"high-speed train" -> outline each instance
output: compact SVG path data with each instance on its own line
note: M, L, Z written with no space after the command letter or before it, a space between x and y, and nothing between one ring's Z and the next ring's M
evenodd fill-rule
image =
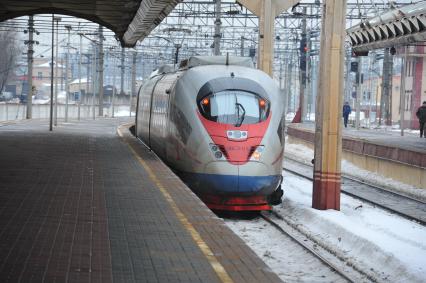
M210 209L238 211L253 210L270 210L272 205L280 203L283 192L281 188L282 178L282 163L284 144L284 134L283 103L278 86L266 73L253 68L251 59L225 56L196 56L184 61L178 70L165 66L157 70L139 89L136 122L136 135L176 172L179 176L205 203Z

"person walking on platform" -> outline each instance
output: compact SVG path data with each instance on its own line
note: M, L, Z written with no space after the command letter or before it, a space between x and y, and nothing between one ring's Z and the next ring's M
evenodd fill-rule
M421 107L419 107L416 113L417 118L419 119L420 127L420 137L424 136L426 139L426 132L425 128L426 120L426 101L424 101Z
M351 107L350 107L348 102L345 102L344 106L343 107L343 111L344 125L346 129L347 127L348 119L351 112Z

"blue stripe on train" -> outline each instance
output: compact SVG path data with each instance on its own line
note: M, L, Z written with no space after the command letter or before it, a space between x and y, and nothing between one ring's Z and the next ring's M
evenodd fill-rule
M234 192L245 193L250 193L263 191L263 193L272 193L277 187L281 180L281 175L261 176L248 176L226 175L213 174L191 173L179 173L179 174L186 184L193 190L198 193L208 193L217 192L230 193Z

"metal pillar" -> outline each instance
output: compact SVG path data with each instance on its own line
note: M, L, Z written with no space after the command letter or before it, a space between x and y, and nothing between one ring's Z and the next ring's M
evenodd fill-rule
M362 88L363 86L363 81L362 62L362 57L357 57L358 67L357 79L356 86L356 95L355 106L356 110L355 117L355 126L358 131L360 127L360 103L363 92Z
M89 98L88 93L90 92L91 84L91 67L92 61L91 54L87 53L89 54L86 54L87 59L86 66L86 87L85 100L85 104L88 106L89 104ZM90 110L89 110L88 117L90 116ZM86 108L88 109L90 108L89 107Z
M104 63L103 40L103 28L100 24L98 29L99 33L99 47L98 54L99 52L98 61L98 74L99 86L98 84L99 90L99 116L102 117L103 115L103 103L104 99L103 82L103 68Z
M81 82L81 75L82 55L82 34L80 34L79 51L79 62L78 69L79 85L79 89L78 94L79 92L78 109L78 120L82 119L81 118L81 102L82 96L81 89L82 91ZM87 94L87 89L86 92ZM87 81L87 78L86 79Z
M96 116L96 98L95 91L96 93L96 88L97 76L96 78L97 72L97 45L95 44L93 44L93 55L94 59L92 69L92 87L93 91L92 96L92 112L93 120L95 120Z
M345 102L349 102L351 98L352 85L351 82L351 65L352 51L350 46L348 51L346 51L346 58L345 56L346 64L345 83L345 96L344 100Z
M115 57L113 59L113 85L112 102L112 117L114 118L115 107L115 103L116 85L116 69L117 69Z
M131 92L129 96L130 100L129 106L130 104L129 115L131 118L132 114L131 116L132 104L132 100L133 96L136 96L136 68L137 56L137 52L134 52L133 54L132 67L132 75L131 88Z
M315 144L314 175L312 207L320 210L331 209L340 210L341 162L341 154L342 148L341 135L342 97L344 81L343 77L344 61L344 38L346 34L345 29L346 0L324 0L323 5L321 40L320 65L318 85L319 92L317 97Z
M68 32L67 37L68 35L67 42L67 46L66 61L65 80L66 101L65 110L65 122L68 122L68 112L69 88L69 83L68 79L69 75L68 73L69 67L69 58L70 40L70 36L71 26L68 25L64 27L66 28Z
M244 57L244 43L245 39L242 35L241 37L241 41L240 50L240 56L243 57Z
M121 53L121 63L120 67L121 69L121 83L120 94L123 95L124 95L124 76L125 68L124 64L125 58L125 50L122 46Z
M305 99L307 87L308 61L308 54L306 54L306 49L302 46L301 45L300 55L302 59L302 56L305 63L303 67L301 63L300 69L300 73L299 102L300 120L296 122L301 122L305 121L306 117L306 99ZM302 37L305 41L306 47L308 47L307 38L307 24L306 17L307 11L306 7L303 8L302 31Z
M379 125L383 124L382 123L382 119L384 119L386 125L391 125L392 118L391 114L392 88L393 66L393 55L391 55L389 47L384 50L383 68L383 72L382 87L380 103L380 108Z
M216 16L215 23L214 45L214 55L216 56L221 55L220 49L221 31L221 0L216 0L215 12Z
M288 112L289 106L289 104L291 100L291 85L292 71L292 67L291 58L287 57L286 58L286 65L285 63L286 69L285 83L284 87L285 93L284 112L284 116L286 116Z
M407 67L407 63L408 49L406 45L405 48L404 57L402 57L402 62L401 66L402 70L401 69L400 98L400 124L401 136L404 136L404 130L405 110L405 90Z
M251 11L254 14L259 17L259 34L258 61L257 68L262 70L267 73L272 77L273 73L272 66L273 68L274 50L274 31L275 19L281 12L298 3L301 0L261 0L257 1L249 0L236 0L241 4Z
M29 26L28 30L29 34L28 45L28 53L27 57L28 61L28 85L27 104L26 119L31 119L32 117L32 105L33 83L33 52L34 54L33 46L34 42L33 39L34 27L34 23L33 16L29 16L28 24Z
M61 21L61 18L59 17L55 17L54 19L56 22L56 47L55 64L55 106L54 121L54 125L57 126L58 104L58 51L59 47L58 42L58 29L59 21Z
M51 27L52 30L51 35L51 84L50 88L51 92L50 99L50 116L49 127L49 131L52 131L53 129L53 100L54 96L53 91L54 91L53 87L54 77L54 33L54 14L52 14L51 23L52 26Z

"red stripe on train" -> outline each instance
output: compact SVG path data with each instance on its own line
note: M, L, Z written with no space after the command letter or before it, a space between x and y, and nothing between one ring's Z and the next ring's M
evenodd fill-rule
M237 127L232 124L228 124L211 121L205 118L197 110L197 114L204 127L212 139L214 143L218 145L224 155L231 164L238 165L242 165L248 162L254 149L259 146L271 121L272 111L270 111L268 118L264 121L254 124L244 124L239 127ZM231 130L248 131L248 138L245 140L235 141L237 140L229 140L226 132Z

